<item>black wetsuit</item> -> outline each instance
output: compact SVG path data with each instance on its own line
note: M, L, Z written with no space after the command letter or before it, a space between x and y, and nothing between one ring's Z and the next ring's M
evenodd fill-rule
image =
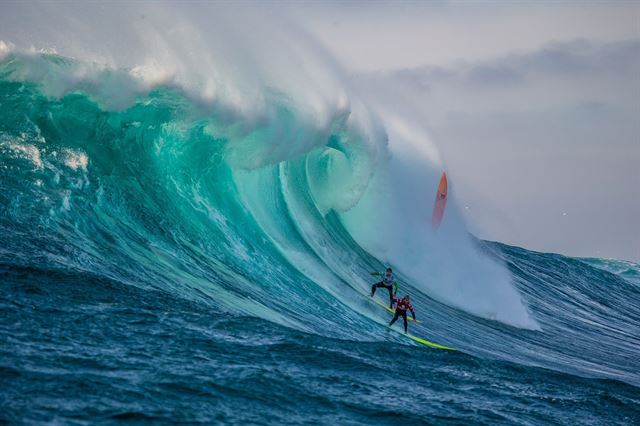
M377 288L385 288L388 290L390 299L390 308L393 308L394 296L395 296L393 287L396 281L395 277L392 272L388 277L386 274L382 274L382 281L372 285L371 292L372 298L375 294Z

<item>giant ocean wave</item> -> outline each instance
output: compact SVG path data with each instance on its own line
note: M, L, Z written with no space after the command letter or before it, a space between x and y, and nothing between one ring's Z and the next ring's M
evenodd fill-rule
M51 247L38 254L107 276L188 292L191 287L216 298L222 308L282 319L283 304L323 310L313 293L323 294L329 304L340 303L345 309L358 311L354 289L367 290L368 271L380 269L382 260L404 268L407 282L436 299L476 314L516 325L536 328L502 268L477 250L453 211L450 225L436 236L426 227L436 169L426 161L403 162L403 153L389 153L383 119L361 107L323 105L323 113L303 110L289 95L264 88L261 112L242 112L223 97L207 104L193 98L179 86L166 84L148 85L134 71L102 68L48 52L7 52L2 64L3 112L2 149L11 171L5 195L11 219L29 230L36 222L41 232L37 237L61 242L70 252ZM113 92L120 108L110 103ZM127 97L133 100L127 105L119 103ZM68 226L77 231L70 236Z
M18 47L9 40L0 43L0 264L9 282L33 273L43 284L48 276L86 277L85 290L93 295L106 282L154 295L156 289L172 298L196 303L214 317L249 318L301 333L360 346L369 357L368 344L413 344L398 334L384 331L389 315L364 297L373 280L368 273L392 264L400 279L401 292L410 292L423 325L411 325L413 334L460 349L463 356L442 361L467 368L472 359L491 359L589 377L613 379L638 386L637 349L640 342L638 301L637 265L626 264L623 274L601 259L580 260L479 241L468 234L455 204L455 185L443 227L435 234L427 223L442 163L419 125L392 114L383 104L364 103L348 82L348 78L304 40L287 47L299 55L266 58L260 49L209 58L196 42L180 61L162 62L176 52L165 45L164 55L135 57L129 50L127 64L115 64L52 50ZM252 333L270 341L269 327L257 325ZM255 35L247 44L264 47ZM194 40L190 32L178 33L183 39ZM239 48L221 43L224 52Z

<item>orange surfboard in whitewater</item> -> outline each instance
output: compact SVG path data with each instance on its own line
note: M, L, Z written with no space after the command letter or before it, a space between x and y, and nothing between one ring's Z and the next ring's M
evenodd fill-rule
M444 171L441 176L436 195L436 198L434 204L432 219L432 227L434 231L438 229L442 222L446 206L447 197L448 189L447 177Z

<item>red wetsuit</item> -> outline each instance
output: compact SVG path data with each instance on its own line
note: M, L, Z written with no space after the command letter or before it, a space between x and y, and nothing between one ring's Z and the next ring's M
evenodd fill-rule
M396 309L394 317L388 325L393 325L397 319L401 316L403 316L405 333L407 332L407 310L410 310L413 318L415 321L416 319L415 313L413 307L409 301L395 297L394 300L396 304Z

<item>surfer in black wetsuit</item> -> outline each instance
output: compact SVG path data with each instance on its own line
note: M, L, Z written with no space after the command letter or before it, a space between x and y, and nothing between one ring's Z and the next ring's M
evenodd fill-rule
M397 292L398 286L397 281L394 276L391 268L390 267L386 269L385 274L375 272L371 275L378 276L382 275L382 281L372 285L371 292L371 298L375 295L377 288L387 288L389 293L390 301L390 308L393 309L394 297Z
M410 302L410 297L407 293L402 299L395 297L396 307L395 314L392 320L390 321L389 326L393 325L401 315L403 317L404 323L404 330L406 334L408 330L407 310L410 310L414 321L416 321L415 313L413 307Z

